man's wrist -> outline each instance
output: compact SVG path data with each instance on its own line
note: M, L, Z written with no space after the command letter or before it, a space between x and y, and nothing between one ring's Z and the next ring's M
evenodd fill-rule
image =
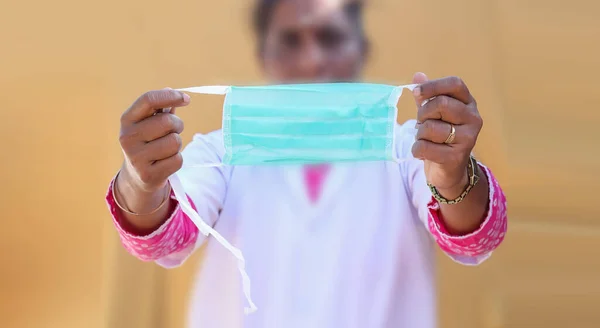
M436 187L436 188L441 196L447 199L455 199L461 195L465 190L469 184L469 175L466 167L464 168L462 178L450 187L442 188Z
M127 169L123 168L116 177L114 182L115 186L115 193L113 196L118 202L126 207L130 211L136 213L147 213L157 208L164 201L167 185L154 191L145 191L134 183Z

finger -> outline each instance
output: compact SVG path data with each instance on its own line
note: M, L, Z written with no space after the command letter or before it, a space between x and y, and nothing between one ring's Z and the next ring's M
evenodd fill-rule
M183 163L183 159L182 154L178 152L174 155L156 162L151 166L151 172L155 172L156 177L161 179L160 181L166 180L174 173L178 171L182 167Z
M135 129L139 129L141 141L148 142L155 140L171 133L175 133L180 134L184 129L184 124L182 120L175 115L168 113L159 113L142 121L135 125L134 126Z
M466 104L472 103L473 99L465 83L459 77L446 77L441 79L433 80L423 83L413 90L413 94L417 100L421 102L430 98L442 95L453 97Z
M419 159L426 160L436 163L441 164L453 163L458 156L456 150L451 147L448 147L448 145L435 143L427 140L416 140L412 147L412 153L414 157Z
M167 135L153 141L149 143L144 147L143 154L140 155L144 157L146 162L154 163L161 160L168 158L176 154L181 151L182 147L182 140L180 135L176 133L172 133Z
M183 163L182 153L177 153L172 156L156 162L154 164L146 166L144 168L139 174L142 181L149 186L153 187L162 185L171 175L180 169Z
M417 120L420 124L428 120L441 120L455 124L466 124L469 120L470 112L466 105L460 101L454 98L446 96L438 96L429 101L418 109Z
M119 140L122 148L126 151L127 154L132 154L136 153L135 149L143 148L145 144L154 140L158 139L171 133L175 133L180 134L184 128L183 120L174 115L166 113L159 113L136 124L128 126L122 128Z
M447 140L450 135L452 131L452 127L449 123L439 120L427 120L422 123L417 124L417 129L416 139L430 141L439 144L443 144ZM461 142L460 138L460 133L459 129L463 127L455 125L455 136L454 140L452 144L445 144L446 146L450 146Z
M158 110L162 110L163 108L180 107L188 105L190 101L189 95L172 89L164 89L162 90L150 91L139 97L123 115L121 119L122 124L133 124L153 115Z

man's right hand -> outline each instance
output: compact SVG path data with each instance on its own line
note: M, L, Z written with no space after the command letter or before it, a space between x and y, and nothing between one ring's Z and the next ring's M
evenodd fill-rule
M171 89L164 89L145 93L139 97L122 115L119 141L125 157L124 163L116 182L116 197L120 204L125 205L129 211L142 214L151 212L157 208L165 198L166 188L168 178L182 167L183 161L181 153L182 141L180 134L184 129L183 121L173 113L176 107L187 106L190 102L190 98L187 94ZM153 225L151 220L145 220L148 224ZM165 215L166 211L157 213Z

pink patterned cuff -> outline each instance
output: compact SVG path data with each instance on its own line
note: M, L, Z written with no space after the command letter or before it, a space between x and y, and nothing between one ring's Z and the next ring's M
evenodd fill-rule
M479 163L480 168L486 174L489 186L489 198L488 211L484 221L479 228L479 229L469 234L461 236L453 236L448 233L440 217L439 208L439 204L433 197L428 205L429 211L428 227L434 238L444 252L449 254L471 256L477 256L487 254L496 249L503 240L507 230L507 203L506 198L496 179L488 168Z
M110 183L106 197L106 201L122 243L128 252L143 261L154 261L169 255L183 250L195 243L198 237L198 229L188 217L183 212L178 204L168 219L159 228L148 235L140 236L126 229L121 216L112 191L112 186L115 180L114 178ZM188 198L194 210L196 209L192 201ZM171 199L175 199L174 193L171 191Z

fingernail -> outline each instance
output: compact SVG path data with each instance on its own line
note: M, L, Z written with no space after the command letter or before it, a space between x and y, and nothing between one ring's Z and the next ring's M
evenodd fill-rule
M162 89L164 90L171 90L173 89L169 87L165 87L165 88Z
M419 97L421 94L421 88L422 87L418 86L416 87L415 87L413 91L413 95L416 97Z
M188 103L190 100L190 96L188 94L184 93L182 93L183 95L183 99L184 103Z

